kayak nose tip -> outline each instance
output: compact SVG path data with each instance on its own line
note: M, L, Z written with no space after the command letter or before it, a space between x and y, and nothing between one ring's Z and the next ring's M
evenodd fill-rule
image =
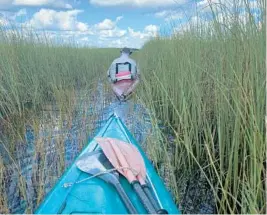
M118 114L114 111L113 115L115 118L119 118Z

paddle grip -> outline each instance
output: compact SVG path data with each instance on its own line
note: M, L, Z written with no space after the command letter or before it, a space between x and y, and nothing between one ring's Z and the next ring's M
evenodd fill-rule
M123 202L129 213L134 214L138 214L137 210L135 208L127 195L122 187L120 183L117 183L115 186L116 189L121 198L121 199Z
M151 214L155 214L157 213L152 204L149 200L145 193L144 192L139 182L138 181L134 181L133 180L132 185L136 193L140 199L148 213Z
M142 187L145 193L152 204L157 212L157 214L168 214L168 211L164 209L161 209L158 203L153 196L147 184L143 184L145 185L142 185Z

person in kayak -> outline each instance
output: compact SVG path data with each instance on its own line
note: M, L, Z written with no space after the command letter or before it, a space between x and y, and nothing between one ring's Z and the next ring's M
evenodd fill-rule
M140 77L140 74L136 61L129 57L132 53L132 51L128 48L126 47L121 50L121 55L120 57L115 59L110 66L107 72L108 80L113 84L115 84L120 81L125 80L131 80L133 81L133 85L121 95L121 99L125 100L125 99L133 90L136 86L139 81Z

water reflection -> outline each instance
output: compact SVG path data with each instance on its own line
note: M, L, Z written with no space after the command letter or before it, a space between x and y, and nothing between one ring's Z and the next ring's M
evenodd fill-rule
M110 116L114 113L119 116L140 143L144 141L146 135L151 127L146 109L140 104L129 102L120 103L108 90L106 90L104 85L100 82L95 93L89 96L85 93L81 93L76 103L72 118L61 113L52 107L50 111L43 111L40 121L39 128L35 129L30 125L26 126L25 141L15 144L15 152L11 154L7 148L8 141L6 139L0 146L0 151L4 168L0 168L3 176L2 180L4 187L0 191L6 196L0 206L0 213L32 213L36 208L43 198L51 189L67 167L69 167L87 142L104 126ZM140 115L136 117L136 112Z

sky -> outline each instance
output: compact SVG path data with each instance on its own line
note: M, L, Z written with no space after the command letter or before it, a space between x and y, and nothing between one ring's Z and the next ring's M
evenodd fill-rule
M59 42L74 42L81 45L100 47L122 47L126 46L134 48L141 48L146 41L158 35L167 35L172 33L174 29L180 31L193 22L197 22L201 19L205 22L210 22L207 18L211 13L209 5L209 1L216 5L220 2L230 6L234 0L0 0L0 24L10 30L14 26L19 26L20 28L33 30L39 34L45 34L49 39ZM251 5L257 9L256 0L249 0ZM197 9L202 13L195 15ZM227 15L217 14L222 18Z

